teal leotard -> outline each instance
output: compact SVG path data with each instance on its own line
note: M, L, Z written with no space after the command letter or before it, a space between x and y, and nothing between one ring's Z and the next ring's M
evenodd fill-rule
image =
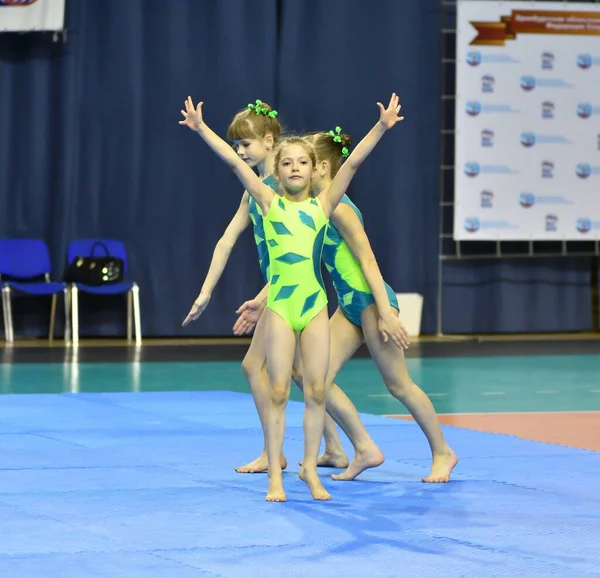
M248 210L250 218L253 225L253 230L254 238L257 248L259 260L259 265L266 283L269 279L269 255L266 242L262 212L259 206L250 195ZM278 182L272 173L262 181L277 193L278 191Z
M328 271L330 272L340 308L346 317L356 326L361 327L361 315L365 308L374 303L373 295L366 281L359 263L356 259L336 228L331 223L328 228L323 249L322 258ZM385 282L390 305L398 310L398 303L394 290ZM363 218L361 212L345 194L341 202L345 203L353 209L363 224Z

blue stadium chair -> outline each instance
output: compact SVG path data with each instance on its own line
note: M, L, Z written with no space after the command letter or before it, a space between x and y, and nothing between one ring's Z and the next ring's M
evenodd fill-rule
M141 329L141 318L139 300L139 288L136 282L122 281L98 286L92 286L79 283L74 283L69 286L71 299L72 337L74 345L79 342L79 315L78 292L82 292L97 295L108 295L127 294L127 340L132 341L132 308L133 310L133 320L135 328L135 336L136 344L140 345L142 340ZM78 239L69 243L67 254L67 266L80 257L105 256L93 251L99 244L105 246L110 256L122 259L124 263L124 272L127 273L127 258L125 244L119 240L101 239Z
M11 300L13 292L24 295L47 296L52 296L49 335L49 339L53 340L54 332L57 297L61 292L64 296L65 310L65 341L70 341L69 304L69 294L67 286L63 283L50 281L50 275L51 265L48 247L43 240L35 239L1 239L0 244L0 278L2 286L2 303L5 338L8 343L12 343L14 339Z

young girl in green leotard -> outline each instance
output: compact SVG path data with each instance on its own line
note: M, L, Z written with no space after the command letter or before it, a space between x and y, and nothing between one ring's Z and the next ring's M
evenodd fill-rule
M313 499L322 500L330 499L317 474L316 465L325 416L326 378L329 360L329 329L325 293L320 276L320 258L328 219L337 206L359 167L386 131L400 121L398 99L394 93L387 108L378 103L381 119L357 147L333 180L330 187L316 200L310 197L311 182L316 170L316 159L311 145L301 138L288 139L281 144L275 158L275 174L283 189L282 198L274 193L235 152L203 122L201 103L195 108L190 97L186 100L182 124L194 129L222 160L230 166L260 207L265 221L265 234L271 257L271 274L266 312L267 367L271 386L271 404L268 414L269 489L266 497L267 501L286 501L280 461L285 425L285 409L289 396L289 388L296 345L295 331L300 331L300 349L304 364L305 419L304 424L305 447L303 464L299 476L308 485ZM302 270L302 278L295 273L298 264Z
M228 128L227 136L238 156L251 167L256 169L262 181L278 192L278 183L273 174L275 150L280 138L281 128L278 112L265 102L257 100L235 115ZM198 319L208 306L213 292L224 270L235 243L246 228L251 224L258 252L259 265L266 283L269 279L269 256L265 238L263 216L256 202L245 191L236 212L214 250L211 262L200 292L184 321L183 327ZM255 324L251 344L242 362L242 369L250 388L260 421L264 439L263 450L256 459L236 468L237 473L257 473L266 471L268 467L266 429L266 414L270 401L270 391L266 363L265 322L260 320ZM343 450L337 429L332 419L326 415L325 426L325 437L328 447L338 455ZM342 461L338 458L331 465L338 467L347 467L348 458L344 455ZM288 465L283 451L279 461L283 469Z
M445 441L433 406L426 394L412 381L407 369L403 348L396 342L381 337L389 334L399 309L395 293L383 279L365 231L361 212L345 194L331 217L323 253L323 261L332 278L340 305L330 320L331 340L331 353L329 365L327 411L347 434L355 449L355 458L346 471L332 477L337 480L352 480L366 468L378 465L383 461L383 456L366 431L354 406L337 385L333 385L336 376L348 359L352 357L360 345L365 342L390 394L403 403L421 428L429 442L433 458L430 473L422 478L424 482L447 482L458 460ZM347 156L350 140L347 135L341 135L341 129L337 126L335 131L317 133L310 137L317 156L317 174L313 182L313 192L317 195L328 188L342 165L343 157Z
M394 326L397 322L398 304L394 291L384 281L364 229L362 213L345 194L331 217L323 252L323 261L332 278L337 295L338 307L330 320L330 357L327 381L327 413L340 425L351 441L355 450L355 458L346 471L331 477L335 480L352 480L366 469L378 466L383 462L383 455L368 433L351 401L334 382L338 373L365 340L389 392L406 406L421 428L430 444L433 459L430 473L422 478L424 483L447 482L458 460L445 441L432 404L427 396L411 379L406 366L403 344L398 340ZM334 131L316 133L307 138L313 145L317 159L317 170L313 182L313 193L317 196L328 187L339 170L351 144L351 139L337 127ZM236 325L238 335L250 331L258 319L254 303L243 309L240 320ZM339 444L331 444L326 435L324 456L328 462L340 463L347 459ZM297 365L295 381L301 386L302 367Z
M277 191L279 185L273 174L275 151L280 139L281 129L278 113L267 103L257 99L234 116L227 130L227 138L232 144L234 150L249 167L256 169L263 182ZM200 292L184 321L183 327L199 318L208 305L214 290L224 270L233 248L241 234L251 225L258 252L259 264L265 283L269 278L269 257L265 239L263 217L257 204L246 190L236 212L214 250L212 259ZM269 384L264 363L266 354L265 347L265 322L257 323L250 346L242 362L242 369L250 388L263 431L264 443L262 455L254 461L235 469L241 473L251 473L265 471L267 467L266 444L266 415L270 400ZM282 467L287 466L283 454L280 459Z

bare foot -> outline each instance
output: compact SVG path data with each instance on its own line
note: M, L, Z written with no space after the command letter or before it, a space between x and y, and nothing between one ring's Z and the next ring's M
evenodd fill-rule
M269 476L269 485L268 492L266 496L265 500L271 502L285 502L287 499L286 494L283 487L282 477L280 473L276 475Z
M267 471L268 467L268 459L266 453L262 453L259 457L247 464L234 469L238 473L263 473ZM286 469L287 465L287 460L283 454L280 458L280 463L282 470Z
M299 478L306 483L314 500L326 501L331 499L331 496L324 487L320 479L315 470L311 471L302 467L298 474Z
M364 471L368 469L377 467L383 463L385 458L383 454L377 446L373 446L373 447L365 451L355 454L354 460L344 472L332 475L331 478L336 481L349 481L353 480Z
M347 468L349 464L349 460L343 450L340 452L335 452L335 453L327 451L320 456L317 461L317 467L336 468ZM298 465L302 466L303 462L301 460Z
M458 459L455 453L449 448L447 452L443 454L434 455L430 475L421 479L425 483L445 483L449 481L451 472L458 463Z

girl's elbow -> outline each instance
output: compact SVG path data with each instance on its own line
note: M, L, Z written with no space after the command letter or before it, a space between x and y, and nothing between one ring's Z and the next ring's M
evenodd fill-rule
M219 252L223 254L230 254L235 244L235 240L228 235L225 235L217 242L216 249Z

